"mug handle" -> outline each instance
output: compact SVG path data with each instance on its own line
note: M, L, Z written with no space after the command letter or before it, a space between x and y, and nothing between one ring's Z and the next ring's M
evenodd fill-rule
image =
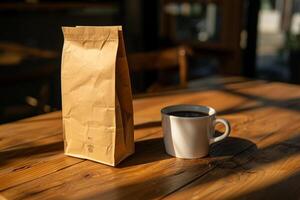
M214 128L218 123L222 123L225 127L225 131L221 136L215 137L210 139L210 144L221 141L222 140L229 136L230 132L231 132L231 128L230 124L227 120L219 118L218 118L214 120L213 124Z

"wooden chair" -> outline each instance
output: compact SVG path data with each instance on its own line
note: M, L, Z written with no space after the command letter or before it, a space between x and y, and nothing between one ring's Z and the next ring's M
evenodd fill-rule
M146 92L156 92L170 89L187 88L187 75L188 69L187 54L191 54L191 50L183 46L179 46L181 47L171 48L167 49L158 51L150 52L137 53L129 55L128 58L129 66L131 73L136 73L138 72L155 70L159 72L164 72L171 69L178 69L179 77L179 84L174 87L169 87L164 84L165 80L169 77L165 76L160 76L157 81L148 88Z
M0 123L11 121L50 111L49 102L50 104L51 83L55 76L59 74L59 68L55 61L57 57L55 53L50 51L31 48L12 43L13 44L5 43L0 43L0 92L3 96L0 100Z

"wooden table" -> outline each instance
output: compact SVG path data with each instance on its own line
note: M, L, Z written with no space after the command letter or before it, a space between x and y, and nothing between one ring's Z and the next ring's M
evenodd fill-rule
M261 81L233 81L222 86L190 92L183 92L176 94L134 100L136 153L115 168L89 161L65 156L63 152L61 112L56 112L0 126L0 191L4 199L150 199L154 198L179 199L300 199L300 87L281 83L269 83ZM218 144L212 146L210 155L202 159L188 160L178 159L168 156L164 151L160 122L160 109L167 105L180 103L201 104L215 107L221 117L227 118L232 123L232 133L230 138Z

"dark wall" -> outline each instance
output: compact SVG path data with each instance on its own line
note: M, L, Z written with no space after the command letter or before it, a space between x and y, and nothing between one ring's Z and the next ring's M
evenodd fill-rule
M61 26L88 25L106 25L119 24L119 18L118 13L110 15L85 12L84 10L78 9L76 10L54 11L36 11L38 10L30 11L6 11L0 13L0 26L1 24L0 39L2 41L7 41L19 43L23 44L27 46L37 47L43 49L48 49L57 50L61 49L63 39L61 30Z
M159 14L158 10L159 8L159 4L158 0L154 0L150 1L142 1L142 5L141 5L143 13L142 14L142 28L143 32L144 46L146 50L150 50L157 49L159 45Z

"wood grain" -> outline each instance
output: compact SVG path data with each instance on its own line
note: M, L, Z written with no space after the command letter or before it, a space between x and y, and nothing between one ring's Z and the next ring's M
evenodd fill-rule
M214 170L211 171L201 178L182 188L177 192L170 195L165 199L253 199L298 199L300 196L300 188L299 184L300 178L299 168L300 156L300 135L294 135L296 130L300 130L299 118L291 120L291 126L284 126L277 131L269 135L252 147L223 163L219 163ZM284 131L285 137L279 137Z
M1 150L10 148L21 144L33 142L43 138L55 135L61 135L62 131L61 115L60 111L48 114L39 116L40 117L35 117L13 123L5 124L0 126L0 148Z
M300 138L300 87L291 85L278 83L259 83L253 84L245 81L225 84L219 88L161 96L151 97L134 100L136 153L114 168L89 161L63 156L60 113L58 112L0 126L0 187L1 195L8 199L157 199L161 198L178 199L239 199L243 198L260 199L279 197L300 198L299 190L300 148L299 144ZM215 107L220 116L228 119L232 125L232 136L225 141L212 146L210 153L206 158L190 160L179 159L168 156L164 151L160 121L160 109L167 105L184 103L199 104Z

